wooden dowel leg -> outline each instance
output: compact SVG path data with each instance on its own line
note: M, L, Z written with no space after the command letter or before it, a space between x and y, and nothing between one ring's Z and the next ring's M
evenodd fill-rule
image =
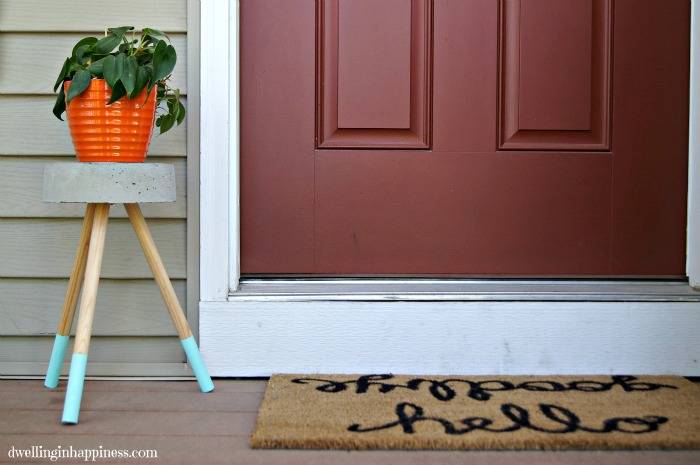
M78 420L82 395L87 358L91 334L102 260L109 212L109 204L96 204L92 228L79 310L79 315L71 364L62 420L65 423L76 424Z
M135 232L144 252L147 261L154 275L155 280L159 288L193 371L197 379L202 392L212 391L214 387L191 331L185 315L172 285L140 208L138 204L125 204L125 208Z
M85 270L95 209L95 204L87 203L80 237L64 301L44 384L48 389L57 387L70 335L71 326L73 321L78 297Z

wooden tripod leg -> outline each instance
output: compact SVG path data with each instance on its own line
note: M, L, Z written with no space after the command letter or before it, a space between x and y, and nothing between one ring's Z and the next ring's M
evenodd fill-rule
M185 315L179 302L145 220L138 204L125 204L125 208L145 255L147 261L154 275L155 280L160 290L192 369L196 377L202 392L211 392L214 387L191 331Z
M87 203L80 237L64 301L44 384L48 389L57 387L63 362L68 344L78 296L85 270L95 209L95 204Z
M75 336L75 340L63 413L62 422L74 424L78 422L88 352L91 334L102 260L104 248L110 204L102 203L96 206L91 234L85 273L79 310L79 318Z

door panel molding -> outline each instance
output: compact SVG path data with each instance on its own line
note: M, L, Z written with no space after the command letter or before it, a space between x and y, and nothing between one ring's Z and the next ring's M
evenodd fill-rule
M499 150L560 150L605 151L610 150L610 121L612 65L612 0L581 0L575 3L552 0L500 0L500 53Z
M317 100L316 130L317 148L349 149L376 148L429 149L430 145L432 42L432 0L393 0L374 7L366 0L317 0L317 68L316 72ZM349 37L372 46L377 53L370 56L354 53L356 47L349 41ZM360 21L363 12L372 9L372 28ZM390 109L386 118L376 115ZM387 27L381 28L382 21L387 21ZM389 53L391 60L381 59Z

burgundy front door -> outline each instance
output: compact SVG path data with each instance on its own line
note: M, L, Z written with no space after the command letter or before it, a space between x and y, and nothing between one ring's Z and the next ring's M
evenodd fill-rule
M250 274L547 276L684 276L686 214L690 1L672 0L241 0L241 271Z

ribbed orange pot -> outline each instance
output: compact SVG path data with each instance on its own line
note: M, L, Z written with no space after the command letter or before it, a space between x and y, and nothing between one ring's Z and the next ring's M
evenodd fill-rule
M139 95L131 99L124 97L110 105L106 105L111 96L111 89L104 79L92 79L87 89L67 105L67 119L78 160L82 162L144 162L153 130L156 106L156 91L152 91L146 100L146 89ZM68 81L64 83L64 90L67 96L71 83Z

